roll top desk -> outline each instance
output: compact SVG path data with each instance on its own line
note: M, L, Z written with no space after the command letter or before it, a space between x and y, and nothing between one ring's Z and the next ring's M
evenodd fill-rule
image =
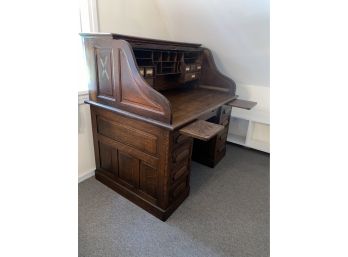
M89 100L85 102L90 104L96 165L95 178L158 218L165 221L190 193L190 168L192 159L213 168L224 156L226 151L226 140L232 107L251 109L256 103L237 99L235 94L236 86L233 80L220 73L216 67L210 50L197 44L148 39L114 34L100 33L96 34L82 33L89 76Z

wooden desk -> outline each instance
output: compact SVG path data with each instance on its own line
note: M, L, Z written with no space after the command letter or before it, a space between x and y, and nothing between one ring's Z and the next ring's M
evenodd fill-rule
M112 34L96 34L82 33L84 43L86 58L90 76L89 87L89 101L85 101L91 105L91 111L96 167L95 175L97 179L144 209L162 220L166 220L169 216L182 202L189 195L191 158L212 167L225 156L225 145L230 117L231 107L249 107L253 104L244 101L236 103L235 86L233 80L223 75L217 70L211 52L197 44L148 39Z

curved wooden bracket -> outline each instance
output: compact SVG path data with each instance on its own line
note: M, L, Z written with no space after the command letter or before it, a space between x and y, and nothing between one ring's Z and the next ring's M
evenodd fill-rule
M236 85L234 81L228 77L224 75L217 69L212 53L208 48L204 48L203 53L203 60L201 78L201 87L204 87L217 90L228 92L232 95L235 95L236 87Z
M166 98L151 87L147 83L139 74L134 55L130 45L124 40L115 40L106 36L102 38L85 38L86 54L88 65L90 67L94 67L94 69L90 69L90 82L89 86L90 92L90 99L93 101L146 117L152 119L171 124L172 119L170 103Z

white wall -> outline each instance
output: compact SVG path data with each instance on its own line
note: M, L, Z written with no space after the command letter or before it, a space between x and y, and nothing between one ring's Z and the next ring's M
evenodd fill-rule
M80 104L78 110L78 125L79 129L78 134L78 171L79 181L89 177L94 174L95 167L95 161L93 143L92 130L91 123L90 110L90 106L86 104Z
M209 48L213 51L215 60L219 69L224 73L234 79L238 85L269 86L269 0L177 0L173 1L163 0L155 0L158 4L170 35L172 39L181 41L198 42Z
M137 36L149 37L156 38L169 39L169 35L166 27L162 19L160 9L159 11L158 6L154 0L97 0L100 32L109 32Z

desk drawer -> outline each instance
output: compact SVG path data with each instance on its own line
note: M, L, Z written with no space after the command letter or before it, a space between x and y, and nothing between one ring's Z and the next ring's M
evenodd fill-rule
M193 139L190 137L186 136L182 134L177 131L176 130L173 134L173 147L176 148L181 145L185 143L187 143L191 141Z
M198 118L198 119L203 120L207 120L213 117L216 117L218 112L218 108L216 109L215 109L205 113Z
M228 127L225 127L225 129L217 135L216 140L216 148L218 148L222 145L225 144L227 138L228 132Z
M185 82L194 80L199 79L199 73L197 72L191 72L193 73L189 72L191 73L186 73L184 78Z
M179 184L183 184L188 183L189 176L191 163L192 148L193 140L191 137L189 140L185 139L180 143L180 145L172 149L172 153L170 167L170 182L171 198L172 200L178 196L178 194L181 194L182 186L178 189Z
M171 202L175 201L175 199L179 198L183 193L189 189L189 172L187 172L187 173L181 176L175 182L174 181L170 187L169 192L169 202Z
M135 128L121 122L117 122L104 117L98 115L96 121L97 119L97 132L101 135L116 141L135 148L143 152L145 152L151 155L156 156L158 155L158 137L145 131Z
M172 162L174 165L188 160L190 157L191 159L191 144L185 144L173 151L172 156Z
M216 148L215 154L215 158L217 158L221 155L225 155L226 149L226 144L223 144L217 147Z
M188 175L189 171L189 167L188 162L187 160L180 165L174 166L171 173L172 177L172 182L175 182L174 183L182 178L187 175Z

